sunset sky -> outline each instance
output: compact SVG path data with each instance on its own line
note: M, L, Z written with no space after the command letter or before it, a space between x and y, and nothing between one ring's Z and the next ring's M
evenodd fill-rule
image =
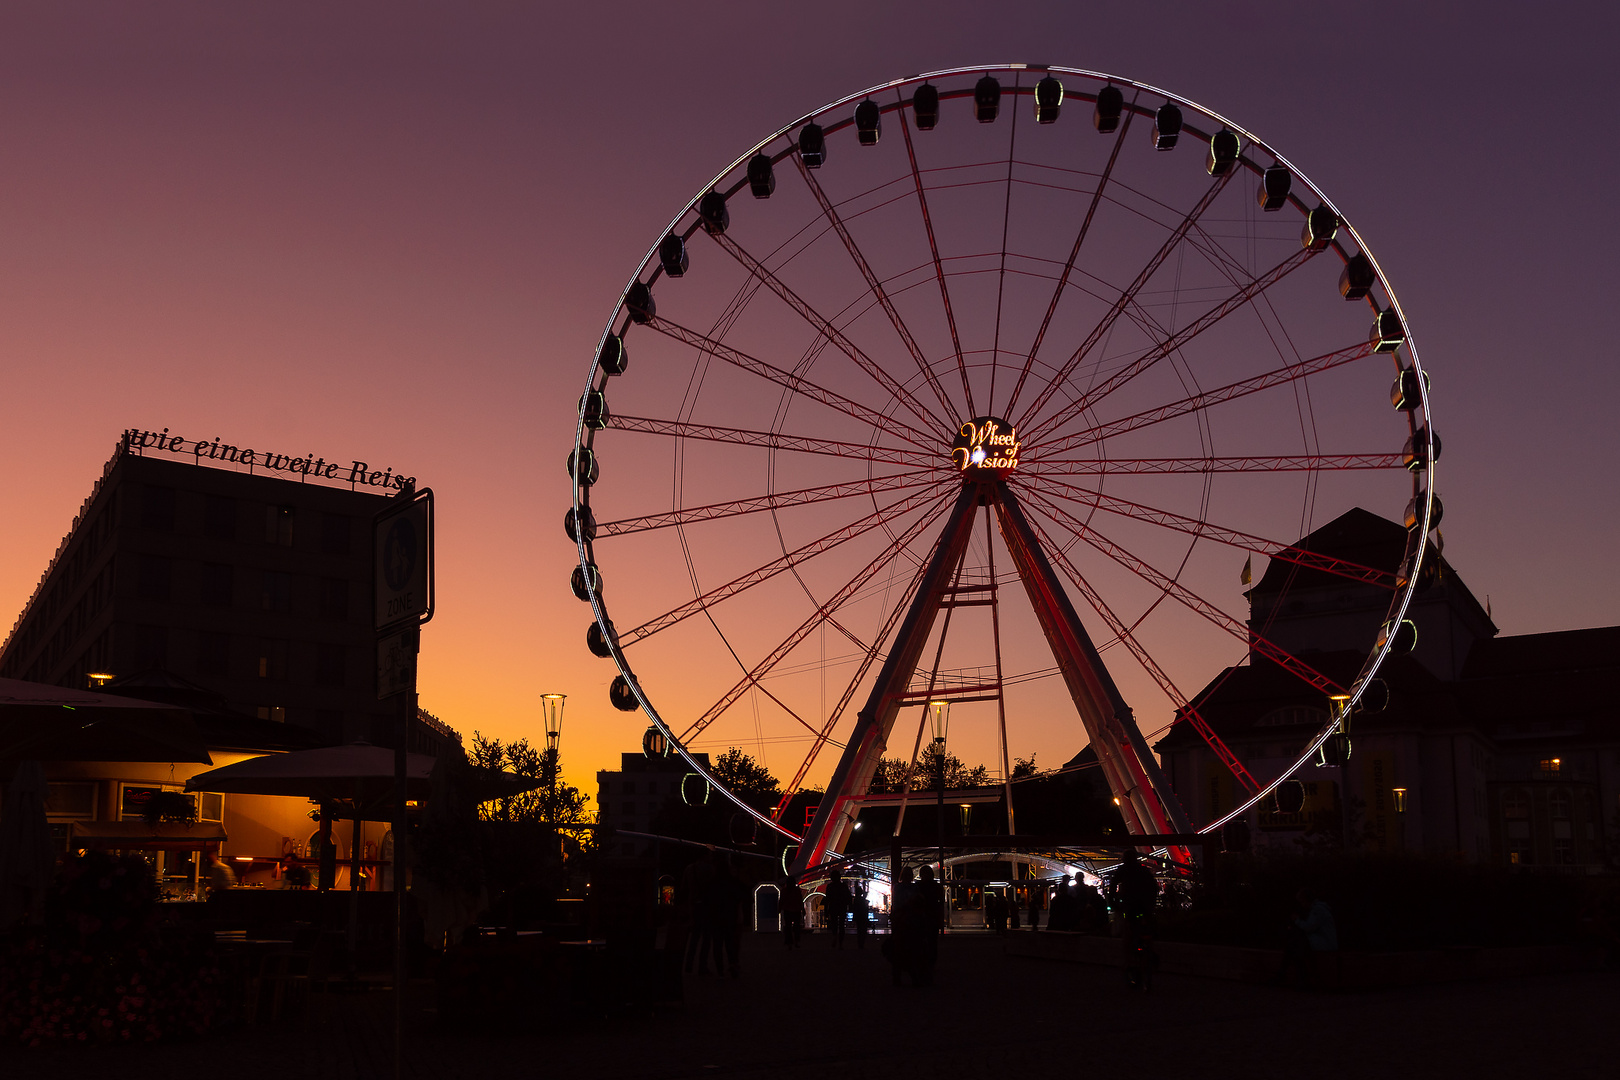
M568 592L575 551L562 532L575 406L595 344L631 272L691 194L754 141L823 103L890 79L956 65L1027 60L1107 71L1170 89L1232 117L1296 161L1359 228L1397 289L1433 380L1435 426L1444 438L1445 555L1508 634L1620 623L1620 574L1613 535L1620 522L1620 369L1611 337L1620 206L1612 191L1620 160L1606 117L1620 94L1612 54L1620 23L1611 5L1143 3L1102 8L1073 4L455 4L8 3L0 12L0 610L8 631L123 429L137 427L391 467L435 488L439 509L438 616L423 634L421 703L463 732L540 739L540 693L569 694L562 749L569 778L594 790L593 773L638 746L644 722L607 705L612 668L585 652L586 609ZM1050 733L1042 758L1060 760L1080 748L1069 732Z

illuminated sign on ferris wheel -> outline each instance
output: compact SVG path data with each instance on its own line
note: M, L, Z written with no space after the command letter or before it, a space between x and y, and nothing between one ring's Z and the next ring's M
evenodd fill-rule
M993 475L1003 477L1018 467L1021 446L1014 426L999 418L982 417L963 424L952 444L951 457L962 473L973 475Z

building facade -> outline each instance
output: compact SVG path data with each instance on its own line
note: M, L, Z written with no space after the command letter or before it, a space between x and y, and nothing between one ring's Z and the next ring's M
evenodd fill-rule
M602 828L622 832L650 833L666 802L682 798L681 786L690 769L680 756L650 757L641 753L624 753L621 757L621 770L602 770L597 773L598 821ZM605 855L632 856L644 854L651 849L653 842L639 837L616 836L603 847ZM707 753L693 753L693 757L707 770L710 764Z
M1351 755L1341 763L1333 749L1294 775L1304 786L1304 806L1285 814L1270 800L1249 813L1250 835L1258 846L1338 845L1346 834L1350 849L1579 872L1620 868L1609 839L1620 838L1620 711L1608 689L1620 675L1620 626L1501 637L1489 614L1443 558L1435 554L1410 610L1418 638L1410 654L1389 657L1379 674L1390 690L1388 707L1351 716ZM1388 591L1275 561L1249 592L1250 628L1344 686L1351 685L1386 613ZM1246 663L1223 671L1193 698L1193 707L1259 782L1267 783L1292 767L1307 740L1329 720L1330 702L1317 691L1255 652ZM1233 810L1245 793L1190 724L1177 724L1156 746L1174 789L1195 825L1203 826ZM1358 508L1298 541L1299 547L1371 567L1396 567L1405 551L1405 529Z

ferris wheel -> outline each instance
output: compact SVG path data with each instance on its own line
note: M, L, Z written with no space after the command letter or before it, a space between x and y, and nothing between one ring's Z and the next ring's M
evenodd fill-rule
M592 608L587 646L617 667L612 704L647 715L649 752L676 753L707 778L700 754L737 745L791 778L774 813L760 812L716 784L741 810L799 845L800 868L844 853L881 757L916 762L928 714L949 710L952 747L991 764L1012 809L1011 764L1054 730L1091 745L1133 835L1192 831L1146 740L1173 722L1193 725L1230 772L1242 798L1207 831L1248 810L1312 758L1357 708L1378 707L1380 664L1412 643L1407 613L1439 515L1428 383L1399 304L1374 256L1339 209L1279 151L1215 112L1145 83L1085 70L1015 64L939 71L864 90L792 121L741 154L683 206L631 276L601 337L578 408L566 531L579 550L572 590ZM1335 681L1251 619L1245 592L1256 562L1329 575L1388 594L1387 612L1353 680ZM1334 706L1281 771L1255 776L1200 717L1194 695L1224 668L1246 661L1273 664ZM1406 522L1407 544L1399 565L1367 566L1300 547L1297 539L1355 506ZM811 820L787 820L788 798L807 782L826 786Z

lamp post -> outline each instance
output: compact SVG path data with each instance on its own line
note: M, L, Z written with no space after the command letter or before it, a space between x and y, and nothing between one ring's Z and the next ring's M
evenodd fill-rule
M942 924L949 921L946 905L944 851L944 821L945 759L950 701L936 700L928 703L933 737L932 746L935 768L938 805L937 820L937 841Z
M1349 724L1345 709L1350 695L1338 694L1329 697L1330 715L1336 723L1337 730L1331 737L1337 750L1339 778L1339 798L1341 813L1341 852L1346 854L1350 851L1351 839L1348 780L1348 761L1351 751L1351 744L1348 730Z
M549 693L541 696L546 734L546 775L548 780L547 811L548 823L555 831L557 778L559 763L559 745L566 694Z

